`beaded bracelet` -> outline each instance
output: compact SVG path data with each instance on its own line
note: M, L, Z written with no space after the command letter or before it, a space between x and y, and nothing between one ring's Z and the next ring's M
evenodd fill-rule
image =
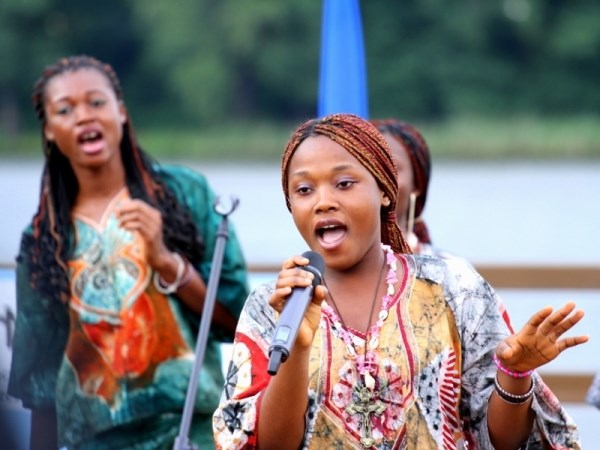
M508 375L514 378L524 378L530 376L534 371L534 369L529 370L524 372L514 371L511 370L505 367L500 361L497 355L494 352L493 356L493 360L498 369L507 375Z
M532 378L531 386L529 390L524 394L520 395L512 394L503 389L500 384L498 378L497 373L494 382L495 388L497 393L502 400L510 404L516 405L525 403L533 396L535 384L535 378Z
M161 293L166 295L171 294L177 291L181 284L183 276L185 271L186 265L182 257L177 253L173 253L173 255L177 261L177 269L176 276L173 282L170 284L165 285L158 272L154 272L153 279L154 284L156 289Z

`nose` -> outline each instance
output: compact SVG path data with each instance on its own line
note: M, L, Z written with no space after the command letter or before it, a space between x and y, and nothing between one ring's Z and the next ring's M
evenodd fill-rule
M78 123L81 123L86 122L92 120L94 116L93 113L92 108L88 105L84 103L82 103L75 108L76 119Z
M334 189L330 187L322 187L317 190L317 192L315 208L317 212L332 211L337 209L338 204Z

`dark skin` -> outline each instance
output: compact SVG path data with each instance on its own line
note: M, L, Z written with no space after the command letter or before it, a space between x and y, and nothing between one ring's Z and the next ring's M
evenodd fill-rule
M125 107L118 99L109 82L103 74L95 69L86 68L61 74L51 79L46 86L44 101L46 121L44 131L46 138L56 144L61 152L69 161L77 179L79 188L73 210L99 224L109 204L126 185L125 169L121 157L122 126L129 119ZM178 259L166 246L163 239L163 223L160 211L140 199L131 199L121 204L117 213L122 228L139 234L145 243L147 262L167 285L174 281L177 275ZM31 446L32 450L57 449L56 414L54 409L32 410ZM177 297L195 314L202 314L207 285L191 265L192 274L190 282L176 292ZM238 321L222 304L216 301L212 321L233 335ZM91 133L98 134L98 138L89 141L85 138Z

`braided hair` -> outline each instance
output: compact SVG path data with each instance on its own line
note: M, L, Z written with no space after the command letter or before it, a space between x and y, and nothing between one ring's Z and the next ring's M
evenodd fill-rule
M431 158L428 146L422 134L413 126L405 122L394 119L387 119L383 120L373 120L372 122L380 132L390 134L394 139L400 143L402 148L406 151L410 159L414 183L415 187L419 194L416 200L414 232L421 243L431 243L431 241L427 227L424 221L420 218L424 209L427 197L428 187L431 175Z
M104 75L109 82L119 102L123 102L123 92L119 81L112 67L90 56L82 55L62 58L45 68L34 86L32 98L35 112L41 123L43 148L45 160L41 182L39 206L32 222L33 234L24 236L21 254L18 261L27 264L32 287L47 301L59 300L66 304L70 297L69 276L67 262L73 249L71 211L79 189L78 181L68 159L62 154L55 142L48 140L43 130L46 124L45 101L45 90L50 80L65 73L81 70L95 70ZM121 158L125 169L126 183L131 196L143 200L159 210L163 220L163 238L168 249L181 253L193 264L201 259L204 251L204 244L187 208L179 203L174 193L160 178L155 161L141 149L135 138L131 120L128 116L123 126L123 135L120 145Z
M288 186L288 168L292 155L301 143L310 136L322 135L327 137L339 144L353 156L372 174L381 190L390 198L390 205L381 209L381 231L383 243L390 245L394 251L402 253L411 253L410 248L405 241L396 219L397 179L396 168L391 151L385 139L371 123L353 114L333 114L322 118L309 120L298 127L292 135L287 145L282 158L282 185L288 209L291 209Z

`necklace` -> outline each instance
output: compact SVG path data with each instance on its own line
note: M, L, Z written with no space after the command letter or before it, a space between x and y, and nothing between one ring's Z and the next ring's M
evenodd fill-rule
M365 338L363 355L359 355L354 344L353 337L344 323L338 308L330 291L329 295L335 310L325 303L321 309L331 322L334 333L344 341L347 352L353 361L362 381L363 385L354 387L353 401L345 408L346 413L353 415L360 414L364 431L360 440L364 448L371 448L375 441L371 433L371 414L381 415L387 407L379 398L379 393L375 392L375 388L378 365L376 352L379 342L379 332L388 315L395 291L394 287L398 280L396 275L397 267L397 258L389 245L381 244L382 248L385 253L384 262L380 271L371 307ZM387 290L382 300L381 308L376 323L371 326L372 318L383 271L386 263L389 268L386 278Z
M381 327L387 318L389 309L395 292L395 285L398 281L396 273L397 269L397 260L393 251L389 245L381 244L382 249L385 253L384 263L378 279L370 311L366 334L365 345L363 355L359 355L356 349L353 337L344 323L336 303L329 291L329 295L335 310L325 303L322 308L325 315L330 319L334 333L346 343L346 350L349 355L357 364L358 370L364 381L366 386L372 389L374 388L374 379L372 378L377 368L377 357L375 352L379 343L379 334ZM378 315L378 319L375 324L371 325L377 294L385 264L386 262L389 268L386 278L387 290L382 300L381 310Z

